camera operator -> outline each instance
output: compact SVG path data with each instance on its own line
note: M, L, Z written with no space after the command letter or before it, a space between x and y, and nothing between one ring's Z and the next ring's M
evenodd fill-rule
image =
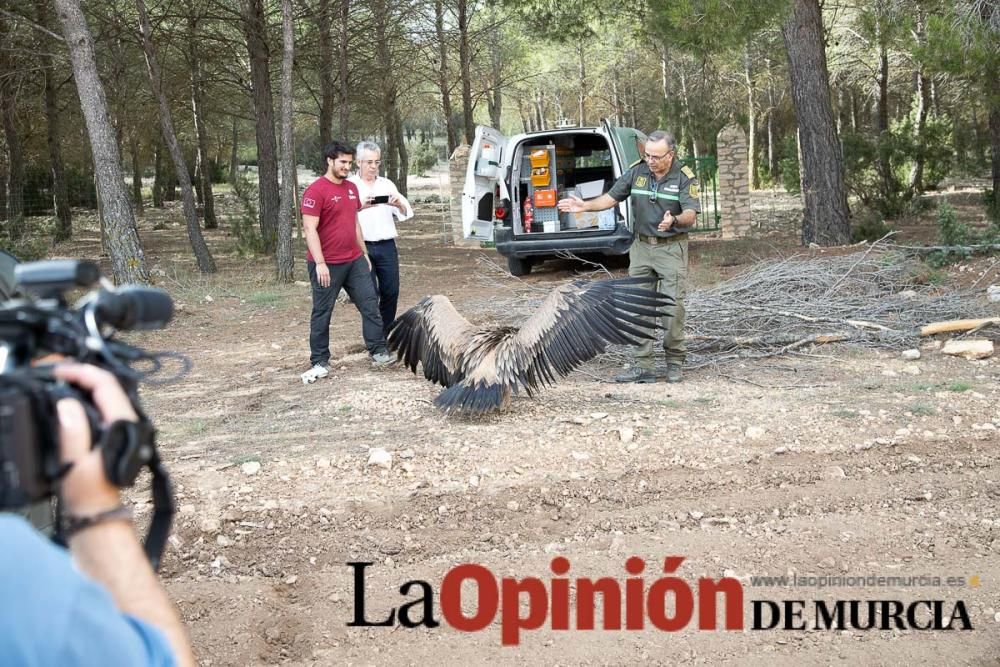
M133 529L130 513L122 507L118 489L108 481L103 470L100 449L92 449L90 428L82 404L74 399L63 399L56 403L60 427L59 448L62 462L70 466L59 487L64 509L77 528L68 537L69 553L44 539L22 519L8 513L0 516L0 665L195 665L182 620L156 576ZM54 367L53 376L88 393L106 425L118 420L137 421L136 412L113 374L88 364L66 363Z

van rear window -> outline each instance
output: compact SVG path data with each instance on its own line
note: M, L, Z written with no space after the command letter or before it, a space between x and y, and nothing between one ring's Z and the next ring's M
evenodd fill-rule
M610 148L603 150L596 150L592 151L587 155L579 155L575 157L575 167L579 169L581 168L608 167L612 166Z

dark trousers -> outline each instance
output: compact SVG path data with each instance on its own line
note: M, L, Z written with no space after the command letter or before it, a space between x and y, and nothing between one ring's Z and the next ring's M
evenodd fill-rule
M386 337L389 329L396 316L399 293L399 259L397 247L394 238L382 241L366 242L372 265L371 277L379 300L379 309Z
M362 334L366 347L370 354L387 351L381 319L378 310L378 299L374 290L366 259L362 256L352 262L343 264L327 264L331 278L329 287L321 287L317 280L315 262L308 262L307 266L312 288L312 311L310 325L310 365L328 364L330 358L329 339L329 327L334 307L341 288L346 291L362 316Z

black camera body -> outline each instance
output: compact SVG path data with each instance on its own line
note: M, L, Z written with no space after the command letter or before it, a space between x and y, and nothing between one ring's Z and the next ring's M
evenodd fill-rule
M161 368L161 358L173 355L152 354L114 338L116 330L163 328L173 315L173 303L166 291L140 286L114 287L102 280L96 263L66 259L17 265L10 256L0 252L0 511L17 509L58 496L59 482L68 469L60 462L58 421L55 405L61 398L73 397L81 401L90 422L95 448L100 448L107 480L121 488L132 486L141 471L148 468L153 476L154 521L146 541L146 553L156 565L164 547L174 509L168 480L156 450L155 430L140 406L137 384ZM105 426L89 394L54 378L46 355L100 366L116 376L140 418L138 422L117 421ZM73 307L67 306L65 292L81 288L92 290ZM57 504L56 539L61 538L61 520ZM149 367L138 371L136 365Z

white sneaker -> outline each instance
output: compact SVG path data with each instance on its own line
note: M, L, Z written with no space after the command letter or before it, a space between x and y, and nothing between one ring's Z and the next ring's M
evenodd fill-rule
M378 352L371 356L373 366L378 367L385 367L394 364L396 361L396 356L393 355L386 351L387 352Z
M312 368L301 375L301 377L303 384L312 384L318 379L325 378L329 375L329 371L327 367L321 364L315 364Z

